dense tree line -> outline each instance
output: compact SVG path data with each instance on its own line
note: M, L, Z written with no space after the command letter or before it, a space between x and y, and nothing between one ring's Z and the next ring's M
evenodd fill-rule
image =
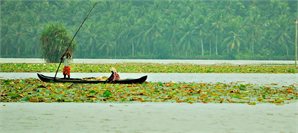
M103 0L98 3L92 14L76 37L77 46L74 54L75 58L161 58L184 59L294 59L295 21L297 17L297 1L293 0L199 0L147 0L143 1L139 0ZM1 57L41 57L41 32L48 24L55 23L59 23L66 26L70 34L74 34L76 30L88 11L96 1L74 0L38 0L34 1L28 0L0 0L1 10Z

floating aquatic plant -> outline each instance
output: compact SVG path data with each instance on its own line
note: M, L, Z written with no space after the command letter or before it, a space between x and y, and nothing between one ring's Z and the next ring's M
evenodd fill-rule
M298 85L279 86L275 84L269 85L264 85L246 84L234 82L230 83L179 83L169 82L165 83L159 82L155 83L149 82L142 84L82 84L60 83L46 83L36 79L18 79L14 80L0 80L1 84L0 95L0 102L171 102L202 103L244 103L252 105L259 103L266 103L283 104L298 100Z

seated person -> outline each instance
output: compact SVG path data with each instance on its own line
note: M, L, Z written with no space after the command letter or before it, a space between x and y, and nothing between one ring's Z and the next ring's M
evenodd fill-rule
M120 79L120 75L117 73L116 69L112 67L110 70L111 70L112 74L111 75L107 80L107 82L112 82Z

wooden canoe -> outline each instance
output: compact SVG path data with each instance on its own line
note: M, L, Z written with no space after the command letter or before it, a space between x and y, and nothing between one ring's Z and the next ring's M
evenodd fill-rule
M89 83L94 84L103 83L120 84L140 84L146 81L147 77L147 75L136 79L122 79L111 82L96 80L87 80L79 78L60 78L56 77L56 79L53 77L46 76L42 74L37 73L37 75L41 81L45 82L60 83Z

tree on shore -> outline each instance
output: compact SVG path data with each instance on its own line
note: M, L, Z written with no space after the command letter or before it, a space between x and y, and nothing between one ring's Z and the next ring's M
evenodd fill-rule
M68 47L71 40L71 36L68 34L66 29L63 25L59 24L51 24L47 26L46 26L43 32L42 33L40 40L41 40L42 56L46 61L47 62L53 63L61 61L60 60L60 58ZM72 51L74 51L74 43L72 43L70 49Z

